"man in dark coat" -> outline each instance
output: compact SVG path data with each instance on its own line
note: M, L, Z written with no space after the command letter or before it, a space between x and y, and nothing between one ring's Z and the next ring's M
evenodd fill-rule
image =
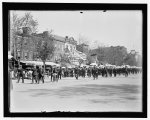
M24 83L24 76L22 66L19 66L17 73L18 71L18 79L17 83L19 83L21 77L22 79L22 83Z
M78 79L79 74L79 70L77 66L74 70L76 80L77 79Z
M128 70L126 65L123 69L125 76L126 77L128 77Z
M91 77L91 69L89 67L87 71L87 76L90 77Z
M32 85L34 83L34 79L36 84L37 82L37 71L36 66L34 66L32 74Z
M95 76L96 74L96 79L98 79L98 68L96 66L96 73Z
M37 71L37 82L39 85L39 81L40 81L42 77L40 68L38 66L36 67Z
M85 71L86 73L84 66L82 69L82 77L86 78L85 77Z
M93 79L95 80L96 76L97 78L96 73L97 73L96 66L94 66L92 70Z
M115 68L113 68L113 73L115 78L117 74L117 69Z
M61 79L62 74L62 70L61 66L58 70L58 79Z
M44 68L43 67L37 70L40 70L38 71L39 73L39 82L41 79L44 84Z

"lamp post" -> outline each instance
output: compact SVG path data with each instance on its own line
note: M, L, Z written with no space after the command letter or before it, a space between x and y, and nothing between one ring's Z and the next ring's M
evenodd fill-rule
M80 36L82 32L82 16L83 12L81 10L80 15L80 26L79 39L79 45L80 43Z

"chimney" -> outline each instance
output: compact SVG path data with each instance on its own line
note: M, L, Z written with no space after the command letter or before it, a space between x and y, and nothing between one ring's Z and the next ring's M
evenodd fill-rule
M44 37L49 37L49 31L44 31L43 33Z
M67 39L68 39L68 36L64 37Z
M31 31L30 27L22 27L23 35L31 35Z
M65 36L65 41L67 41L69 37L67 36Z

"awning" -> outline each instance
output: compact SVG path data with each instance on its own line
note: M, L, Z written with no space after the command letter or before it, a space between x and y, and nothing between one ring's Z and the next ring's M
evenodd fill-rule
M28 65L35 65L35 61L21 61L19 62L26 63Z
M28 65L43 65L43 62L41 61L19 61L25 63ZM46 65L56 66L59 67L60 65L53 62L45 62Z
M75 65L67 63L63 63L62 62L61 67L64 67L67 68L65 67L70 68L75 68Z
M38 63L36 60L35 65L43 65L43 62L38 61Z
M26 63L28 65L43 65L43 62L37 61L21 61L19 62Z
M92 63L89 65L93 66L97 66L97 64L96 63Z
M44 64L48 65L60 67L60 65L53 62L47 62Z
M80 67L87 67L88 68L90 66L83 64L81 64Z

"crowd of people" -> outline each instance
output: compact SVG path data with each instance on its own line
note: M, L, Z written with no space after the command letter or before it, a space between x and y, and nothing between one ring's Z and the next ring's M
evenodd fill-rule
M137 74L142 72L142 68L136 67L126 67L128 66L120 67L110 67L106 66L102 67L93 66L86 68L88 67L79 67L79 66L74 68L60 67L53 66L48 69L44 70L44 67L42 66L34 66L33 68L29 69L23 69L21 65L19 68L15 68L11 73L13 77L13 78L17 78L17 83L21 82L20 81L20 79L22 79L22 83L24 83L24 79L30 79L32 80L31 84L35 83L39 84L40 82L44 83L45 76L47 76L50 80L52 82L58 82L58 80L59 80L66 77L74 77L78 80L79 77L85 78L86 76L90 78L92 77L95 81L96 78L97 80L99 76L106 77L116 77L122 75L126 77L131 74Z

